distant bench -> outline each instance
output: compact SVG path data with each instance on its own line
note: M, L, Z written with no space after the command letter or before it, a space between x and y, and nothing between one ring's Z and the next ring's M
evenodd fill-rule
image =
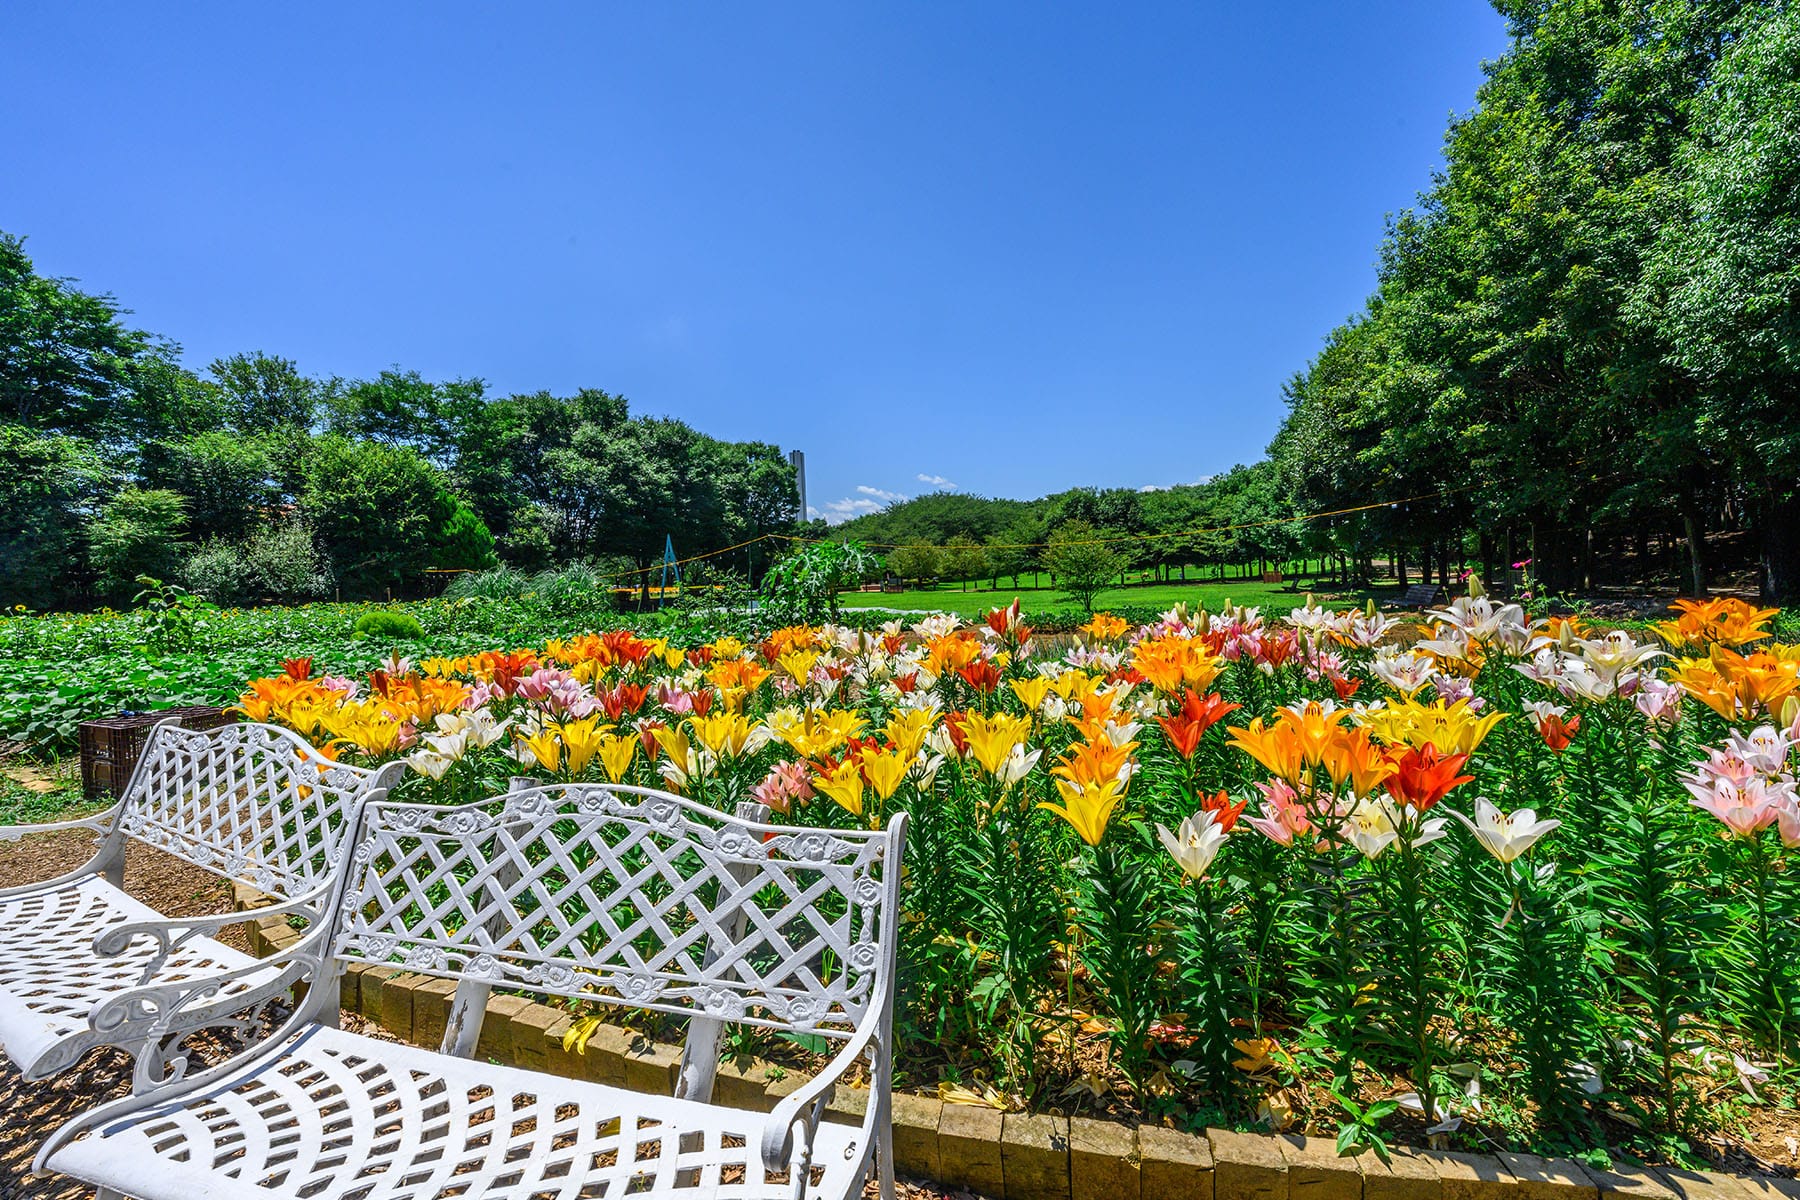
M1416 584L1409 587L1399 601L1395 602L1390 606L1406 609L1421 609L1441 602L1444 589L1438 585L1428 584Z

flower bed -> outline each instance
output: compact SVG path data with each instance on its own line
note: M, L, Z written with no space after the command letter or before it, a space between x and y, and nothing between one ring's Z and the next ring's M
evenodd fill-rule
M686 647L620 630L450 659L390 660L363 678L315 676L305 660L250 685L242 710L295 728L335 755L411 763L404 798L460 803L502 791L510 774L665 786L719 807L754 799L791 824L877 823L901 808L912 814L901 1024L903 1084L939 1083L948 1097L1009 1108L1055 1107L1188 1127L1251 1120L1333 1134L1346 1151L1401 1138L1459 1146L1626 1147L1642 1155L1680 1154L1730 1141L1780 1146L1796 1017L1793 846L1800 844L1793 766L1800 725L1800 648L1771 643L1764 613L1732 600L1686 605L1645 644L1468 597L1413 628L1370 612L1171 612L1144 626L1096 616L1073 643L1045 653L1015 604L972 626L947 617L873 631L795 626L752 645L728 638Z

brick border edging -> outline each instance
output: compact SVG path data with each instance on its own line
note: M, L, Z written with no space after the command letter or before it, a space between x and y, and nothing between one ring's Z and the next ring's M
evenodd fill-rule
M1098 1119L1001 1111L897 1091L892 1098L896 1170L998 1200L1624 1200L1800 1200L1800 1181L1675 1168L1621 1168L1605 1172L1577 1162L1516 1153L1493 1155L1396 1149L1387 1165L1371 1154L1340 1158L1331 1139L1207 1130L1205 1137L1148 1125L1137 1128ZM616 1026L601 1025L581 1055L562 1049L569 1014L516 995L491 997L477 1053L495 1061L564 1077L672 1095L681 1062L676 1047L651 1045ZM351 964L343 977L340 1004L409 1043L435 1049L443 1035L455 983L393 967ZM728 1106L765 1113L809 1078L797 1072L771 1074L769 1065L721 1063L713 1099ZM292 945L301 935L284 916L271 916L248 922L250 954L261 958ZM858 1125L866 1112L867 1089L841 1087L828 1108L827 1119ZM270 903L263 895L237 883L233 906L245 913Z

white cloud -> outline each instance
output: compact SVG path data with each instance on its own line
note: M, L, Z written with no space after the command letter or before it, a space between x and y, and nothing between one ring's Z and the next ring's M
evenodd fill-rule
M839 500L828 502L822 506L809 506L808 512L810 518L824 518L828 524L836 525L862 514L878 510L882 506L873 499L846 497Z
M909 497L901 493L887 491L866 485L858 485L856 489L858 493L885 502L905 502Z
M918 473L916 479L920 482L942 489L952 491L957 490L957 485L943 476L923 473Z

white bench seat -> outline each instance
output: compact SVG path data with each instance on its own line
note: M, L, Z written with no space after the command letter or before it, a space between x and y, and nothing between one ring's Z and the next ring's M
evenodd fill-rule
M473 1061L314 1025L269 1058L260 1059L196 1092L122 1116L54 1152L47 1167L146 1200L300 1200L317 1195L354 1200L436 1200L441 1197L560 1200L633 1194L710 1196L728 1200L785 1200L795 1191L784 1175L769 1178L758 1147L768 1116ZM864 1171L861 1128L821 1122L814 1137L811 1195L847 1195Z
M68 1064L64 1061L88 1049L89 1017L97 1007L144 983L147 973L160 982L179 983L236 971L255 964L250 956L209 938L195 937L156 964L161 947L154 939L136 938L115 956L97 954L94 940L108 930L133 922L161 923L166 917L94 875L70 887L32 892L0 900L0 1045L28 1079L41 1078ZM253 973L232 980L225 998L264 982Z

